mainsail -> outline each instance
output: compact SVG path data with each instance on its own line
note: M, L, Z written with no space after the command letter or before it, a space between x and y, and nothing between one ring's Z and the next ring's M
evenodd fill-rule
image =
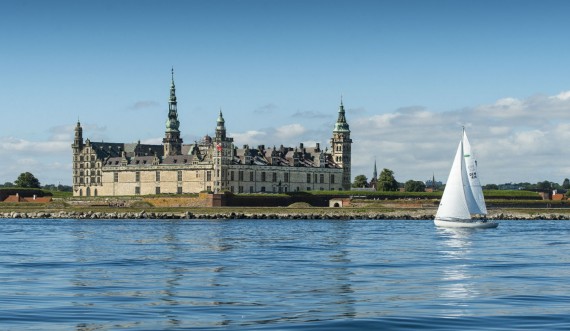
M468 139L465 130L463 133L463 143L465 163L468 177L469 185L477 205L476 209L471 210L471 214L477 214L486 215L487 211L485 203L482 189L477 170L477 162L472 150Z
M465 161L463 155L463 146L462 141L460 141L446 185L436 216L436 218L451 219L470 219L470 212L466 196L466 191L471 192L470 189L465 190L464 180L465 178Z
M486 210L480 183L476 175L476 163L470 155L471 149L465 133L460 141L441 201L435 218L450 219L470 219L472 214L486 214ZM472 170L470 175L468 168Z

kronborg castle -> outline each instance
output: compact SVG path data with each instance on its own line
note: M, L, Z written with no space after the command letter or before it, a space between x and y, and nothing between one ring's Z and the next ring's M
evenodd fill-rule
M77 123L73 145L73 196L114 196L197 193L204 191L218 192L229 191L236 193L256 193L260 192L275 193L317 190L349 190L351 182L351 146L350 129L346 120L344 107L341 101L337 120L332 131L329 150L320 146L308 147L301 144L295 147L244 146L240 149L226 133L225 123L221 110L218 116L214 136L206 135L201 141L190 144L183 144L178 117L174 79L172 74L165 134L161 145L95 142L84 140L81 124Z

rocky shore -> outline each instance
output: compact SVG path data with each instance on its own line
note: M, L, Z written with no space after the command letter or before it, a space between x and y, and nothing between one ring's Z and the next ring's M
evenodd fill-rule
M95 220L116 219L120 220L133 219L146 219L150 220L157 219L269 219L288 219L292 220L305 219L309 220L342 219L348 220L363 219L388 220L430 220L434 218L434 214L415 211L400 211L388 213L353 212L348 211L341 213L297 213L293 212L265 213L250 213L230 212L208 213L201 214L188 211L184 212L148 212L143 210L139 212L105 212L83 211L23 212L8 212L0 213L0 218L11 219L91 219ZM570 220L570 214L561 214L555 213L547 214L543 213L539 214L530 214L499 212L494 212L489 215L488 219L497 220Z

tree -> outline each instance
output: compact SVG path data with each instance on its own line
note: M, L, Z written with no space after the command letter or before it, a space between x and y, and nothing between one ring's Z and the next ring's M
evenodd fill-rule
M367 187L368 183L367 181L367 177L364 175L357 175L354 180L354 181L352 185L353 188L360 188Z
M378 185L377 189L380 191L397 191L398 189L398 183L395 179L394 176L394 172L391 170L384 168L381 173L378 179Z
M32 174L29 172L24 172L26 173L21 173L14 183L16 187L29 188L40 188L40 183L38 179Z
M565 178L562 185L562 188L566 189L570 189L570 179L566 178Z
M406 192L425 192L426 187L425 183L421 181L409 180L404 184L404 188Z
M551 189L552 188L552 184L548 181L544 181L542 182L538 182L536 185L537 189L540 190L547 191Z
M495 184L488 184L482 187L484 188L482 189L487 190L499 190L499 186Z

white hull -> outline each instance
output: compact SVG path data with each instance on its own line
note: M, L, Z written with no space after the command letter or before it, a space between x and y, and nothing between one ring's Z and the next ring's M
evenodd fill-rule
M434 222L436 226L452 228L495 228L498 226L498 222L467 219L466 220L460 219L451 219L449 220L439 219L435 218Z

